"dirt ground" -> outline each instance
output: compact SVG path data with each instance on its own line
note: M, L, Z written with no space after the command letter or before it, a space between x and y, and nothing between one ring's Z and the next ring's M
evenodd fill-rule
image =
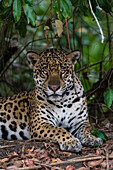
M56 144L50 143L41 142L25 141L14 141L10 140L10 141L1 140L0 143L0 169L4 169L29 170L37 169L48 170L57 170L55 169L64 170L102 170L106 169L105 170L113 169L113 124L109 124L108 126L108 122L106 125L100 125L98 129L102 131L108 136L108 140L101 147L93 148L87 147L83 147L82 151L80 153L76 153L64 152L60 151L58 146Z

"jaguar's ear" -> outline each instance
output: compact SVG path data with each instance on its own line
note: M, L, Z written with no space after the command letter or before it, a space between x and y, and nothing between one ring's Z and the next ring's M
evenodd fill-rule
M72 64L76 64L78 59L79 59L80 55L80 51L74 51L70 53L67 55L69 57Z
M40 57L37 53L32 52L28 52L27 54L27 58L30 66L32 66L32 67L36 64Z

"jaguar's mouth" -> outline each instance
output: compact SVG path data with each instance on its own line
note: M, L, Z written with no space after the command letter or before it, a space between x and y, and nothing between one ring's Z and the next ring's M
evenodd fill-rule
M44 93L47 97L48 98L54 99L61 98L63 97L66 91L66 89L60 93L54 92L53 92L50 94L48 94L48 91L43 90Z
M62 97L62 95L56 94L55 93L48 96L49 97L54 97L52 98Z

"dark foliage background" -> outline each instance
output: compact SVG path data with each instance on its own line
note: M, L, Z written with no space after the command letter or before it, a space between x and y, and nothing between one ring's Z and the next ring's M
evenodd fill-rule
M91 5L92 9L98 20L100 24L104 34L104 41L105 42L101 43L101 34L98 26L92 14L90 4L89 6L90 0L58 0L54 1L50 0L1 0L0 3L0 96L7 96L25 90L31 89L34 84L32 76L32 69L29 68L26 57L26 52L30 50L35 51L39 53L45 49L55 47L53 48L63 49L67 51L73 50L77 49L81 51L81 57L78 63L76 64L75 69L76 74L78 75L83 85L87 96L89 107L90 117L93 121L97 123L103 120L107 117L112 121L113 119L113 103L112 105L113 97L113 0L93 0ZM62 33L60 36L60 31Z

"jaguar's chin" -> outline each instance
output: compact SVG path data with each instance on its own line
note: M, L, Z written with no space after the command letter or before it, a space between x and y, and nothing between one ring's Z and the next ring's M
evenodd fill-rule
M54 94L47 97L51 100L61 100L62 99L62 95Z
M58 92L51 92L45 91L43 90L44 93L47 97L48 98L51 100L61 100L63 97L66 91L67 90L65 90Z

